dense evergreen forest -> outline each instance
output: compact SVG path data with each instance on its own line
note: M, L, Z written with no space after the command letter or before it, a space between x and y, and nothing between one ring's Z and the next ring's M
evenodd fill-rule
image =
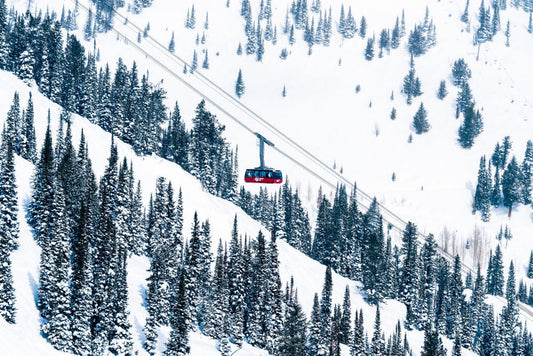
M14 155L18 155L36 164L27 218L41 251L38 297L42 333L56 349L82 355L133 354L132 327L128 319L127 264L131 254L149 257L150 265L146 301L149 316L143 329L146 336L145 349L151 354L156 354L157 327L166 326L172 328L165 355L186 355L189 351L188 333L194 329L218 340L221 354L230 355L230 345L246 342L265 349L274 355L340 355L340 343L349 345L352 355L409 355L411 351L404 329L420 329L426 333L421 355L445 355L439 334L454 340L453 356L461 355L461 346L483 355L533 355L533 340L528 329L518 321L518 301L533 305L533 290L527 291L522 281L517 289L512 262L504 279L503 255L499 247L491 255L486 275L478 267L476 276L462 276L459 255L452 265L438 255L434 236L428 235L424 244L418 244L416 224L410 222L403 233L401 246L393 246L389 227L384 224L376 199L366 213L358 208L356 194L339 185L331 202L320 190L317 203L318 215L313 237L309 217L302 205L299 193L287 181L274 196L262 189L256 196L238 186L237 153L223 137L224 128L202 102L197 105L192 130L185 127L177 102L171 111L164 106L165 90L150 82L147 74L140 76L134 62L129 69L120 59L113 74L106 64L98 68L98 53L87 52L76 36L63 34L66 27L77 26L77 12L63 14L59 20L55 13L8 13L4 0L0 0L0 68L14 73L27 83L35 83L43 94L64 108L55 141L49 125L39 152L35 138L33 101L30 95L23 110L19 93L15 93L2 135L0 183L0 315L9 323L17 322L10 256L17 247L18 229ZM113 141L104 175L98 179L94 173L83 133L76 149L72 138L70 113L80 114L132 146L139 155L155 153L180 165L200 180L207 191L239 205L245 212L263 223L271 235L241 236L235 218L229 246L219 242L216 257L211 252L212 239L208 217L195 213L192 227L183 227L183 212L186 207L180 189L161 176L149 202L143 202L132 164L119 158ZM531 143L520 168L515 158L508 161L509 138L496 148L488 167L483 157L474 206L488 220L487 205L505 204L511 213L514 202L531 202L531 187L524 184L526 174L531 174ZM311 315L307 317L298 301L298 292L290 282L283 287L279 274L277 240L281 239L327 266L322 292L317 290ZM368 302L376 305L374 330L364 330L362 311L353 311L348 290L341 305L332 304L332 271L361 282ZM468 91L468 69L458 59L453 71L461 90L457 108L464 116L464 129L459 131L459 141L466 149L483 128L481 118ZM398 323L395 333L386 337L381 330L379 304L386 298L402 300L408 312L405 324ZM109 2L96 0L97 11L86 34L108 30L112 20ZM403 86L408 101L421 90L413 64ZM484 301L486 293L506 297L507 303L500 314ZM341 15L343 36L354 36L355 24L350 8L347 15ZM307 3L299 0L291 11L304 29ZM430 129L421 106L413 123L422 133ZM416 39L417 31L435 32L428 15L425 22L410 34ZM324 46L331 28L331 13L321 25ZM413 40L412 57L423 54L424 49ZM391 39L400 36L399 20ZM492 185L491 162L497 171ZM248 13L246 1L243 1L243 17ZM253 37L262 31L250 30L248 36ZM317 0L311 8L321 9ZM136 1L140 8L150 4ZM533 257L529 272L533 275Z

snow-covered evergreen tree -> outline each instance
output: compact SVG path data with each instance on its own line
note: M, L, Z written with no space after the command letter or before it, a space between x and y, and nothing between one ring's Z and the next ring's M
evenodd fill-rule
M421 134L426 132L429 131L430 127L431 127L427 120L427 112L424 107L422 102L419 108L413 119L413 125L415 129L416 134Z
M19 232L17 216L18 211L15 175L14 155L11 143L9 141L2 145L7 151L2 154L3 160L1 163L0 186L0 315L7 323L15 324L16 309L15 304L15 292L13 284L13 278L11 266L11 253L18 245L17 241Z
M245 91L245 87L244 82L242 76L242 72L239 68L239 71L236 83L235 90L236 95L240 98L244 93Z

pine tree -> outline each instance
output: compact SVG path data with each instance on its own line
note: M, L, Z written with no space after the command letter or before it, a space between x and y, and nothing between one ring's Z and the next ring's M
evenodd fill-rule
M522 179L522 175L519 167L516 160L514 156L504 172L502 178L502 186L503 200L504 206L508 207L509 211L508 216L511 217L512 208L513 204L521 201Z
M319 342L318 350L318 354L323 353L327 353L329 349L329 336L331 335L332 329L331 319L332 317L332 277L331 275L332 271L330 265L326 269L325 277L320 304L321 333L321 338Z
M283 329L281 334L281 338L279 348L279 356L303 356L307 355L306 350L306 316L297 300L297 291L294 296L290 299L287 305L287 311Z
M30 93L26 110L22 118L23 119L22 140L21 156L31 162L35 163L37 155L36 152L36 138L34 124L34 111L32 98L31 91Z
M206 49L204 60L202 66L202 68L207 69L209 69L209 67L208 52Z
M5 138L10 143L15 154L21 154L23 149L23 136L20 109L20 101L18 92L14 92L13 102L8 112L7 117L5 124L5 129L4 129L6 133Z
M441 100L443 100L446 96L448 92L447 91L446 87L446 83L443 79L440 83L439 88L437 92L437 98Z
M167 344L167 348L164 353L165 356L184 356L189 354L190 350L188 332L189 331L188 322L189 315L188 314L189 306L187 303L187 297L188 291L186 286L188 277L185 270L182 270L179 277L176 292L173 299L171 314L172 313L171 321L172 319L171 327L172 327L169 340Z
M391 120L395 120L397 115L397 112L395 108L393 107L391 111L390 118Z
M35 61L33 55L32 49L27 49L20 54L18 61L18 65L17 76L22 80L29 86L34 77L34 69Z
M376 307L376 312L374 324L374 330L371 342L371 346L370 351L372 355L379 356L385 356L385 341L382 336L380 316L379 303Z
M13 151L10 141L2 145L8 150L2 154L3 158L0 179L0 211L1 215L0 226L0 315L8 323L14 324L16 312L15 301L15 292L13 284L13 279L11 267L11 253L17 246L17 241L19 232L17 218L18 209ZM2 6L0 6L0 11L2 10Z
M352 356L362 356L366 355L366 350L367 348L365 344L365 340L364 336L365 334L364 330L363 317L363 313L362 308L358 313L356 310L354 321L354 328L352 338L351 337L350 354Z
M176 52L175 51L175 42L174 37L175 39L174 32L173 30L171 37L168 47L168 50L172 53Z
M452 352L452 356L461 356L461 337L460 339L459 334L458 332L455 338Z
M477 135L476 131L476 114L474 111L473 105L470 105L464 109L464 121L460 127L458 133L459 137L458 140L461 146L468 149L472 147L474 143L474 140Z
M528 266L527 277L529 278L533 278L533 250L530 255L529 263Z
M189 72L192 73L197 69L198 65L198 59L196 50L194 50L193 54L193 58Z
M84 27L84 37L86 41L88 41L92 39L94 35L93 32L93 17L92 8L89 8L88 15L85 26Z
M315 293L311 315L309 330L307 345L307 349L308 353L314 355L318 355L320 350L322 350L321 345L322 341L322 323L320 311L320 307L319 298L317 293Z
M365 59L369 61L373 59L374 55L374 39L369 37L367 40L367 44L365 50L365 54L364 52Z
M92 311L90 307L93 301L92 290L93 286L92 281L92 252L91 241L93 237L91 226L92 221L87 206L82 202L79 219L77 223L76 239L73 248L73 264L71 290L72 330L73 342L73 351L77 354L83 355L91 353L91 323Z
M342 308L342 315L339 327L340 338L340 342L346 345L349 345L351 326L351 311L350 294L349 287L347 284L345 291Z
M237 217L235 217L232 232L232 236L230 244L230 251L228 267L228 282L229 304L229 335L237 344L242 343L244 323L244 301L246 297L245 282L245 264L244 255L241 244L238 238L238 232Z
M461 322L459 313L457 312L461 307L463 303L463 288L461 273L461 263L459 255L456 255L454 262L452 274L449 283L449 302L446 320L446 332L449 337L454 337L458 333L459 333L458 329L460 326L460 322Z
M427 120L427 112L423 106L423 103L421 103L419 108L413 119L413 125L415 129L416 134L421 134L426 132L429 131L430 127L431 127Z
M510 45L510 34L511 36L510 27L510 23L508 19L505 34L506 38L506 42L505 44L508 48Z
M466 1L465 9L461 17L461 21L465 23L468 23L469 21L469 15L468 11L469 5L469 0Z
M413 314L417 300L417 249L416 245L417 233L417 226L410 222L406 226L402 239L402 247L401 252L404 256L402 269L401 270L399 298L406 304L408 313L409 314L408 327L412 322Z
M363 38L365 38L366 34L367 24L366 19L363 15L360 22L359 35Z
M452 69L452 73L454 80L453 84L456 86L463 87L468 81L471 77L471 71L468 66L464 58L460 58L454 62Z
M68 222L66 218L65 202L61 185L57 183L56 178L52 177L53 192L51 196L51 201L47 202L48 214L48 221L44 220L38 222L46 227L46 235L41 237L43 240L40 265L39 303L41 315L45 321L41 326L41 330L55 348L62 351L69 351L72 347L72 335L70 331L70 291L66 282L70 273L70 263L69 259L70 241L68 234ZM48 150L45 145L44 151Z
M395 49L399 47L401 38L400 33L399 19L397 16L396 20L395 25L392 31L391 36L391 46L394 50Z
M245 91L245 87L242 76L242 72L240 69L239 72L236 84L235 91L238 98L239 96L239 98L243 95Z
M424 343L420 355L423 356L446 356L446 351L443 346L440 338L437 331L427 328L424 334Z
M528 140L521 168L522 176L522 196L524 204L531 204L533 201L533 141Z
M485 164L486 160L484 155L480 160L480 165L478 173L478 181L474 197L473 212L478 211L482 212L482 220L486 222L490 220L490 194L492 189L491 174L487 169ZM489 164L489 170L490 168L490 162Z
M501 250L499 244L496 249L495 253L492 257L487 273L487 293L492 294L498 296L503 296L504 275L503 274L503 259Z

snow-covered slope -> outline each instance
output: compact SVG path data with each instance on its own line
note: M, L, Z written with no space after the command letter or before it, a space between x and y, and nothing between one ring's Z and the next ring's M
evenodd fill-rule
M25 220L26 208L31 195L30 182L34 166L21 159L17 159L17 183L19 194L19 222L21 227L20 248L13 254L13 266L16 292L17 322L14 326L2 323L0 329L0 341L6 341L14 355L53 355L55 351L39 334L40 319L36 304L40 251ZM234 205L203 191L199 182L177 165L154 156L137 157L130 146L117 141L119 156L125 157L132 162L136 178L140 179L146 202L154 189L156 178L162 176L168 178L174 186L182 188L184 205L184 234L188 237L194 212L198 211L201 218L210 220L215 249L219 238L229 243L234 215L238 217L240 233L255 236L263 227ZM325 271L325 267L291 247L283 241L279 241L280 273L284 285L293 275L300 301L308 315L311 310L314 294L321 292ZM0 80L4 85L2 91L6 93L0 101L0 117L4 118L11 104L11 94L17 91L24 103L32 91L35 108L35 121L37 141L42 143L46 129L47 111L51 110L51 125L54 133L57 129L61 108L41 95L35 88L31 89L10 73L0 71ZM128 262L129 307L135 348L143 355L142 343L145 337L142 332L147 314L144 304L148 263L147 258L134 256ZM80 116L73 116L72 129L74 142L78 141L82 129L89 144L89 152L96 174L101 176L107 163L111 138L109 134ZM358 284L334 273L333 278L333 301L341 304L346 284L350 286L352 305L353 310L364 309L366 330L372 330L375 309L364 301ZM381 306L383 330L388 334L392 333L397 322L405 319L405 307L397 301L388 301ZM216 354L215 341L196 333L191 336L192 355L205 355ZM262 355L266 352L246 345L238 355ZM422 341L421 332L413 332L415 342L411 344L414 350L419 349ZM159 347L163 350L169 330L162 330L159 340Z
M181 62L164 49L174 31L176 40L176 56L190 62L196 49L200 64L208 50L210 69L197 69L232 96L238 71L243 70L246 92L241 101L270 123L324 161L342 167L345 176L405 219L413 220L426 232L441 233L445 227L458 236L455 252L463 253L466 261L474 265L473 255L463 245L477 226L485 237L485 253L496 244L494 237L501 226L509 225L518 244L523 245L532 226L531 207L522 206L508 219L504 208L493 210L490 224L481 222L479 215L471 216L471 205L480 155L491 153L496 142L508 134L513 140L513 152L521 161L526 141L533 136L531 85L533 76L527 65L533 60L531 34L527 32L528 14L510 6L501 12L502 29L510 19L511 29L511 47L506 47L503 31L498 32L492 41L481 45L477 61L478 48L472 45L472 37L478 25L477 12L481 1L470 1L470 25L460 22L465 5L463 0L439 1L361 1L349 4L359 27L361 16L365 16L368 24L367 35L378 37L382 29L391 27L404 10L407 33L424 18L426 6L437 27L437 45L415 61L417 74L421 77L423 95L408 106L400 89L410 64L404 36L399 48L367 62L362 55L367 42L357 34L351 39L343 39L336 31L341 5L339 1L322 0L322 10L331 7L334 26L330 47L314 46L310 56L301 31L296 31L296 43L291 47L282 29L289 0L273 0L273 21L278 33L277 46L266 41L263 62L257 62L255 56L236 55L238 44L245 46L244 20L240 15L240 1L231 1L228 9L225 1L184 1L158 0L138 16L128 12L126 7L118 11L129 20L115 19L115 32L97 36L96 43L103 62L114 64L119 56L137 63L141 71L148 70L153 81L162 79L170 102L178 99L185 120L190 120L195 106L203 95L211 98L226 111L239 118L253 130L259 131L274 141L278 147L308 166L308 161L262 125L216 95L213 88L191 74L183 75ZM457 143L457 130L462 120L455 120L455 100L458 88L451 86L451 65L462 56L472 70L471 86L477 106L484 116L484 130L471 150L462 149ZM267 162L282 169L310 202L314 202L318 184L324 184L275 151L267 150ZM238 125L216 107L211 107L226 126L229 141L240 146L240 167L256 166L255 137ZM413 116L422 101L428 110L431 129L426 135L415 135L411 125ZM62 6L73 8L74 1L43 0L34 6L47 6L60 12ZM515 256L512 241L506 257L517 261L524 268L530 249L523 249ZM184 20L194 2L197 24L195 29L185 29ZM446 80L449 94L442 102L435 97L440 80ZM81 29L87 15L83 7L89 5L89 0L81 0L78 24ZM142 29L150 22L150 37L137 42L138 28ZM179 77L195 83L204 95L193 92ZM26 9L27 1L12 0L17 9ZM282 48L288 48L289 58L281 60L279 55ZM207 43L196 45L196 37L205 34ZM397 109L397 120L389 120L392 107ZM252 2L253 19L257 14L259 2ZM209 28L204 30L203 25L207 11L209 15ZM315 165L314 170L332 179ZM281 95L283 85L287 90L287 97ZM408 143L409 134L414 135L412 143Z
M404 39L397 50L368 62L362 57L366 41L359 37L343 40L335 33L330 48L315 46L310 57L300 31L293 47L281 32L289 0L273 0L274 21L278 28L278 46L267 43L263 63L256 62L254 56L236 56L238 42L245 46L244 21L239 15L240 1L232 0L228 9L223 1L205 0L194 3L197 15L197 30L184 29L183 22L193 1L157 0L139 16L120 11L142 29L150 21L152 37L166 46L173 30L176 36L176 54L190 61L196 48L202 61L202 49L209 49L210 69L200 71L232 94L238 70L243 69L246 88L242 101L271 123L325 161L343 167L344 175L403 217L413 220L427 232L440 233L445 226L463 242L478 225L485 238L485 252L496 244L494 237L500 225L510 225L514 236L504 251L506 259L514 259L518 268L518 278L523 277L532 244L530 240L532 224L531 207L522 206L508 219L505 209L494 211L491 223L482 223L478 216L471 216L471 202L480 155L492 152L494 144L506 135L511 135L515 154L521 159L526 140L533 137L531 85L533 73L527 69L533 58L531 35L527 31L527 14L510 8L502 13L502 25L511 20L511 47L504 47L505 38L501 32L490 42L482 45L476 62L477 48L472 46L472 35L459 20L464 8L464 1L385 0L361 1L351 4L358 25L362 14L367 18L370 35L391 26L405 8L407 31L423 19L426 5L437 26L437 46L415 61L424 94L409 107L400 91L403 77L407 73L409 62ZM132 160L136 175L143 183L145 202L152 191L158 176L165 176L184 189L185 231L189 228L193 212L198 208L201 218L210 218L215 238L229 239L233 215L238 214L241 232L254 236L261 227L231 204L204 193L196 180L175 165L155 157L137 158L126 144L119 143L119 154ZM149 70L152 81L162 79L170 101L179 100L184 118L189 121L200 97L133 46L138 35L126 25L117 21L116 27L122 34L99 35L95 44L100 50L102 63L114 64L119 56L131 63L134 59L141 70ZM14 258L19 315L28 323L14 328L1 328L0 338L17 341L17 330L32 330L36 345L46 345L38 335L38 316L34 300L39 252L21 221L23 241ZM478 107L483 109L485 129L471 150L461 149L456 142L459 120L455 119L456 88L451 86L451 64L463 56L473 71L471 84ZM304 309L310 311L313 293L321 291L324 267L280 242L281 273L284 282L294 275ZM129 262L130 301L137 349L142 342L141 330L147 312L141 307L143 286L148 264L146 260L138 258ZM97 177L102 174L109 151L110 136L81 118L75 118L73 139L78 140L81 127L85 130ZM240 146L240 167L257 166L255 138L213 107L220 120L226 124L229 141ZM276 152L267 151L267 160L283 170L304 193L303 199L314 202L318 181ZM353 282L334 276L334 301L340 302L345 284L351 284L353 308L365 307L366 329L371 330L374 311L364 303ZM56 126L59 108L34 92L38 141L42 143L48 106ZM27 89L10 75L0 72L3 85L0 118L8 110L13 90L20 90L23 103L27 98ZM412 118L421 101L428 110L432 130L423 136L415 136L411 126ZM385 332L391 332L396 320L405 316L403 306L391 301L385 308ZM154 50L144 38L139 45L180 75L181 70L175 61ZM73 7L73 1L39 0L31 6L60 10L62 6ZM195 45L197 33L201 34L206 11L210 11L206 45ZM450 94L441 103L435 95L439 82L445 78ZM322 0L323 8L332 7L334 22L338 19L341 2ZM473 30L476 25L476 14L480 0L469 4ZM20 10L27 8L27 0L7 1ZM19 173L19 187L28 186L29 175ZM17 161L19 172L30 172L32 167ZM278 59L282 47L291 52L285 61ZM398 110L398 117L394 122L388 117L393 106ZM81 28L87 14L81 10L78 22ZM262 126L247 119L251 127L262 131ZM284 84L287 89L287 97L280 96ZM412 144L406 141L411 132L414 136ZM464 251L468 262L473 262L468 251ZM412 341L413 349L418 352L417 341ZM254 1L252 8L256 12L259 5ZM355 85L360 85L361 91L356 94ZM397 181L390 180L394 171Z

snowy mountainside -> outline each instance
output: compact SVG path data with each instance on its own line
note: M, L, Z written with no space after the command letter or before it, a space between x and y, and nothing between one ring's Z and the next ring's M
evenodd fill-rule
M348 177L355 177L362 188L377 195L380 201L405 217L412 218L428 232L440 232L444 226L458 233L460 240L469 237L475 224L481 226L492 246L496 243L493 237L500 225L511 225L514 237L507 245L505 257L519 263L518 276L525 275L529 250L523 247L531 228L531 207L520 206L508 220L504 208L493 212L492 222L486 224L470 216L472 195L479 156L490 153L495 142L508 134L512 137L516 154L520 157L532 125L526 120L530 112L527 95L528 77L520 72L527 62L515 58L528 58L528 52L513 44L528 43L527 20L525 13L510 9L503 13L512 18L511 48L504 47L505 38L500 32L492 42L482 44L480 62L475 62L476 48L471 45L472 33L465 32L459 20L465 5L460 2L428 3L430 12L437 25L437 46L415 61L425 94L408 107L399 88L409 65L404 39L399 49L366 63L363 56L365 40L358 38L341 41L336 34L329 48L314 47L310 57L300 35L285 63L278 59L280 48L289 46L281 35L277 47L267 47L263 63L257 63L254 56L236 57L237 39L244 44L243 19L238 15L239 5L235 0L226 10L225 3L206 2L196 5L199 25L203 20L203 11L210 10L210 26L206 33L211 68L203 72L232 93L237 71L242 67L247 88L241 100L328 162L336 161ZM465 151L456 144L458 121L454 119L456 89L450 85L451 64L460 56L465 57L473 72L472 85L477 105L484 110L485 131L477 140L472 150ZM173 28L177 39L177 52L190 59L198 30L184 30L181 19L193 2L155 1L154 5L138 16L126 15L141 25L151 18L151 35L166 43ZM97 46L101 52L102 62L115 63L118 56L136 60L141 68L149 69L152 79L164 78L163 86L169 91L169 101L179 100L186 118L190 118L200 96L193 94L138 53L130 43L112 33L97 37ZM378 34L382 27L390 27L405 5L407 30L423 18L426 3L421 1L405 3L382 1L388 11L383 16L371 2L352 5L357 21L362 13L366 16L371 32ZM235 208L229 209L227 203L199 193L184 197L186 211L185 232L190 225L193 206L199 206L203 218L214 219L214 238L228 238ZM157 157L132 158L137 178L143 180L145 203L159 172L169 172L168 178L176 179L174 186L194 186L193 192L201 192L200 184ZM323 267L300 255L304 268L295 265L296 258L289 247L280 245L283 282L287 281L293 270L299 270L304 281L313 275L313 288L304 293L295 273L305 310L310 311L313 293L321 290ZM240 144L240 168L256 165L255 139L213 110L226 125L230 142ZM268 152L268 160L283 169L304 192L307 184L314 186L308 201L314 201L317 182L275 152ZM94 127L97 134L88 139L97 175L102 175L108 153L109 137ZM432 127L429 133L421 136L414 135L411 126L412 117L422 100L428 109ZM144 278L136 279L147 266L146 260L129 264L137 273L130 273L130 285L140 285ZM435 92L441 79L447 79L449 95L442 103L436 99ZM258 224L244 219L239 218L242 231L254 236L259 228ZM274 6L279 30L287 6ZM345 281L336 281L336 300L340 302ZM367 330L371 330L373 313L370 308L365 314ZM119 145L120 156L134 157L126 145ZM130 296L130 304L139 305L142 301L138 293ZM142 311L132 311L138 319L133 325L143 325ZM393 105L399 112L395 122L388 118ZM43 116L37 137L40 144L44 133ZM74 127L75 141L79 138L79 128L87 123ZM230 11L231 16L219 18L218 12ZM338 16L338 4L333 4L334 19ZM475 17L476 4L471 4L471 18ZM280 95L284 84L287 88L287 98ZM406 140L411 132L414 136L411 145ZM61 2L53 2L50 7L60 8ZM308 274L312 265L316 265L316 273ZM355 93L356 84L361 84L361 92ZM390 315L398 315L397 309L392 307ZM17 6L24 7L27 3L14 1ZM393 171L397 177L395 183L390 180ZM503 117L508 118L506 125L500 125ZM501 96L507 99L508 105L502 104ZM413 350L421 349L413 341ZM393 328L395 321L391 321L389 331ZM360 294L351 300L361 300ZM83 24L83 14L78 21ZM394 90L394 100L389 99ZM220 210L229 211L225 216Z
M272 1L273 25L277 27L277 45L266 41L264 59L259 63L254 56L236 55L238 45L246 46L245 21L240 15L240 1L231 1L229 7L218 1L178 2L160 0L136 15L126 11L127 7L117 10L129 21L114 20L118 33L99 34L95 43L101 54L101 63L114 64L119 56L131 61L135 60L141 71L149 70L152 80L164 79L162 84L168 92L169 104L177 99L187 121L201 97L136 48L140 47L166 65L172 62L170 53L156 53L150 39L143 39L136 45L137 34L129 25L134 24L142 29L150 22L150 37L167 47L173 31L176 39L175 54L191 63L195 49L201 64L207 49L209 56L209 69L197 69L232 95L238 71L242 69L246 90L240 100L276 127L324 161L342 168L345 176L403 218L413 220L427 233L441 234L444 228L456 234L457 245L449 250L464 253L463 257L471 266L477 262L464 246L476 227L483 233L486 247L485 254L498 243L494 238L502 224L512 229L517 246L522 244L531 226L531 207L520 206L509 220L504 208L493 209L490 223L482 223L479 214L472 216L471 209L479 157L491 153L496 142L509 134L513 142L513 153L520 161L533 128L531 122L530 74L526 65L531 59L527 14L510 6L501 11L501 29L491 41L483 43L479 49L471 44L478 24L477 15L480 1L469 2L469 25L459 21L466 4L462 1L361 1L350 5L358 27L364 15L367 22L367 37L375 34L377 42L381 29L393 27L396 18L405 13L406 33L424 19L426 7L437 28L437 44L424 55L415 58L415 69L422 82L422 94L408 106L401 91L403 79L409 68L407 36L403 37L399 47L379 57L367 62L363 55L366 42L357 32L352 39L344 39L336 32L341 2L322 1L322 10L332 8L333 32L330 47L314 45L310 56L301 30L296 30L296 42L292 47L282 29L290 1ZM462 119L455 119L455 100L458 90L452 85L451 68L454 61L463 57L472 70L471 86L475 101L484 118L484 131L468 151L457 144L457 131ZM212 108L226 126L228 141L239 145L240 168L257 166L256 139L220 112ZM284 171L310 202L315 202L316 186L322 183L274 151L267 149L267 161ZM423 135L414 135L412 119L421 102L427 109L431 130ZM526 268L528 249L515 249L510 241L505 256ZM73 1L58 2L45 0L38 3L60 12L62 7L73 8ZM187 12L194 5L196 13L196 29L187 29L184 25ZM449 94L442 102L435 97L440 80L445 80ZM508 19L511 26L511 46L506 48L503 30ZM265 128L248 118L247 124L258 131ZM182 67L175 63L168 68L180 76ZM25 9L27 1L11 1L18 9ZM82 28L86 13L81 9L77 24ZM288 49L288 58L282 61L279 57L282 48ZM253 19L258 14L259 2L252 4ZM392 107L398 111L396 120L389 119ZM206 44L196 44L196 38L206 36ZM282 149L291 150L280 142L270 138ZM208 13L208 30L202 26ZM287 97L280 95L285 85ZM319 14L311 13L317 23ZM87 7L89 1L79 1ZM414 142L407 143L411 134ZM188 73L185 79L194 80Z
M40 319L36 304L40 251L26 222L26 211L31 195L30 180L33 174L33 165L22 159L17 159L17 182L19 202L20 248L13 253L13 271L16 293L17 322L14 326L1 321L0 337L12 355L48 355L63 354L53 349L41 336L39 330ZM240 233L255 237L260 229L268 233L259 223L253 220L233 204L204 192L199 182L177 165L153 156L137 157L129 145L117 141L119 156L127 158L133 164L135 175L142 183L145 204L154 189L157 177L163 176L171 180L174 186L182 188L184 204L184 235L188 238L193 215L196 209L202 218L209 218L212 229L214 253L219 239L229 242L233 218L237 214ZM295 286L298 290L299 300L308 316L311 310L314 293L321 293L324 277L325 267L296 250L281 240L279 244L280 274L284 285L294 276ZM146 354L141 344L144 340L143 328L147 314L144 298L149 265L148 258L133 256L128 261L129 310L135 349L141 354ZM6 93L0 103L0 112L7 113L11 104L11 94L18 91L22 102L26 101L31 90L34 99L37 142L42 143L44 139L48 108L51 112L51 125L53 133L57 131L61 108L41 95L35 88L31 89L10 73L0 71L0 79L4 85L2 91ZM112 136L78 115L73 115L72 128L73 142L78 142L82 129L89 146L89 152L96 175L102 175L107 161ZM364 309L366 330L372 330L375 308L365 302L358 283L333 273L333 301L341 304L346 284L350 287L353 310ZM397 321L405 319L405 307L397 301L389 300L381 305L382 325L384 332L388 335L394 331ZM191 333L192 355L216 354L215 341L197 333ZM419 350L424 337L420 331L412 331L410 337L412 350ZM265 351L245 345L238 355L264 355ZM169 330L162 328L157 347L163 352Z

